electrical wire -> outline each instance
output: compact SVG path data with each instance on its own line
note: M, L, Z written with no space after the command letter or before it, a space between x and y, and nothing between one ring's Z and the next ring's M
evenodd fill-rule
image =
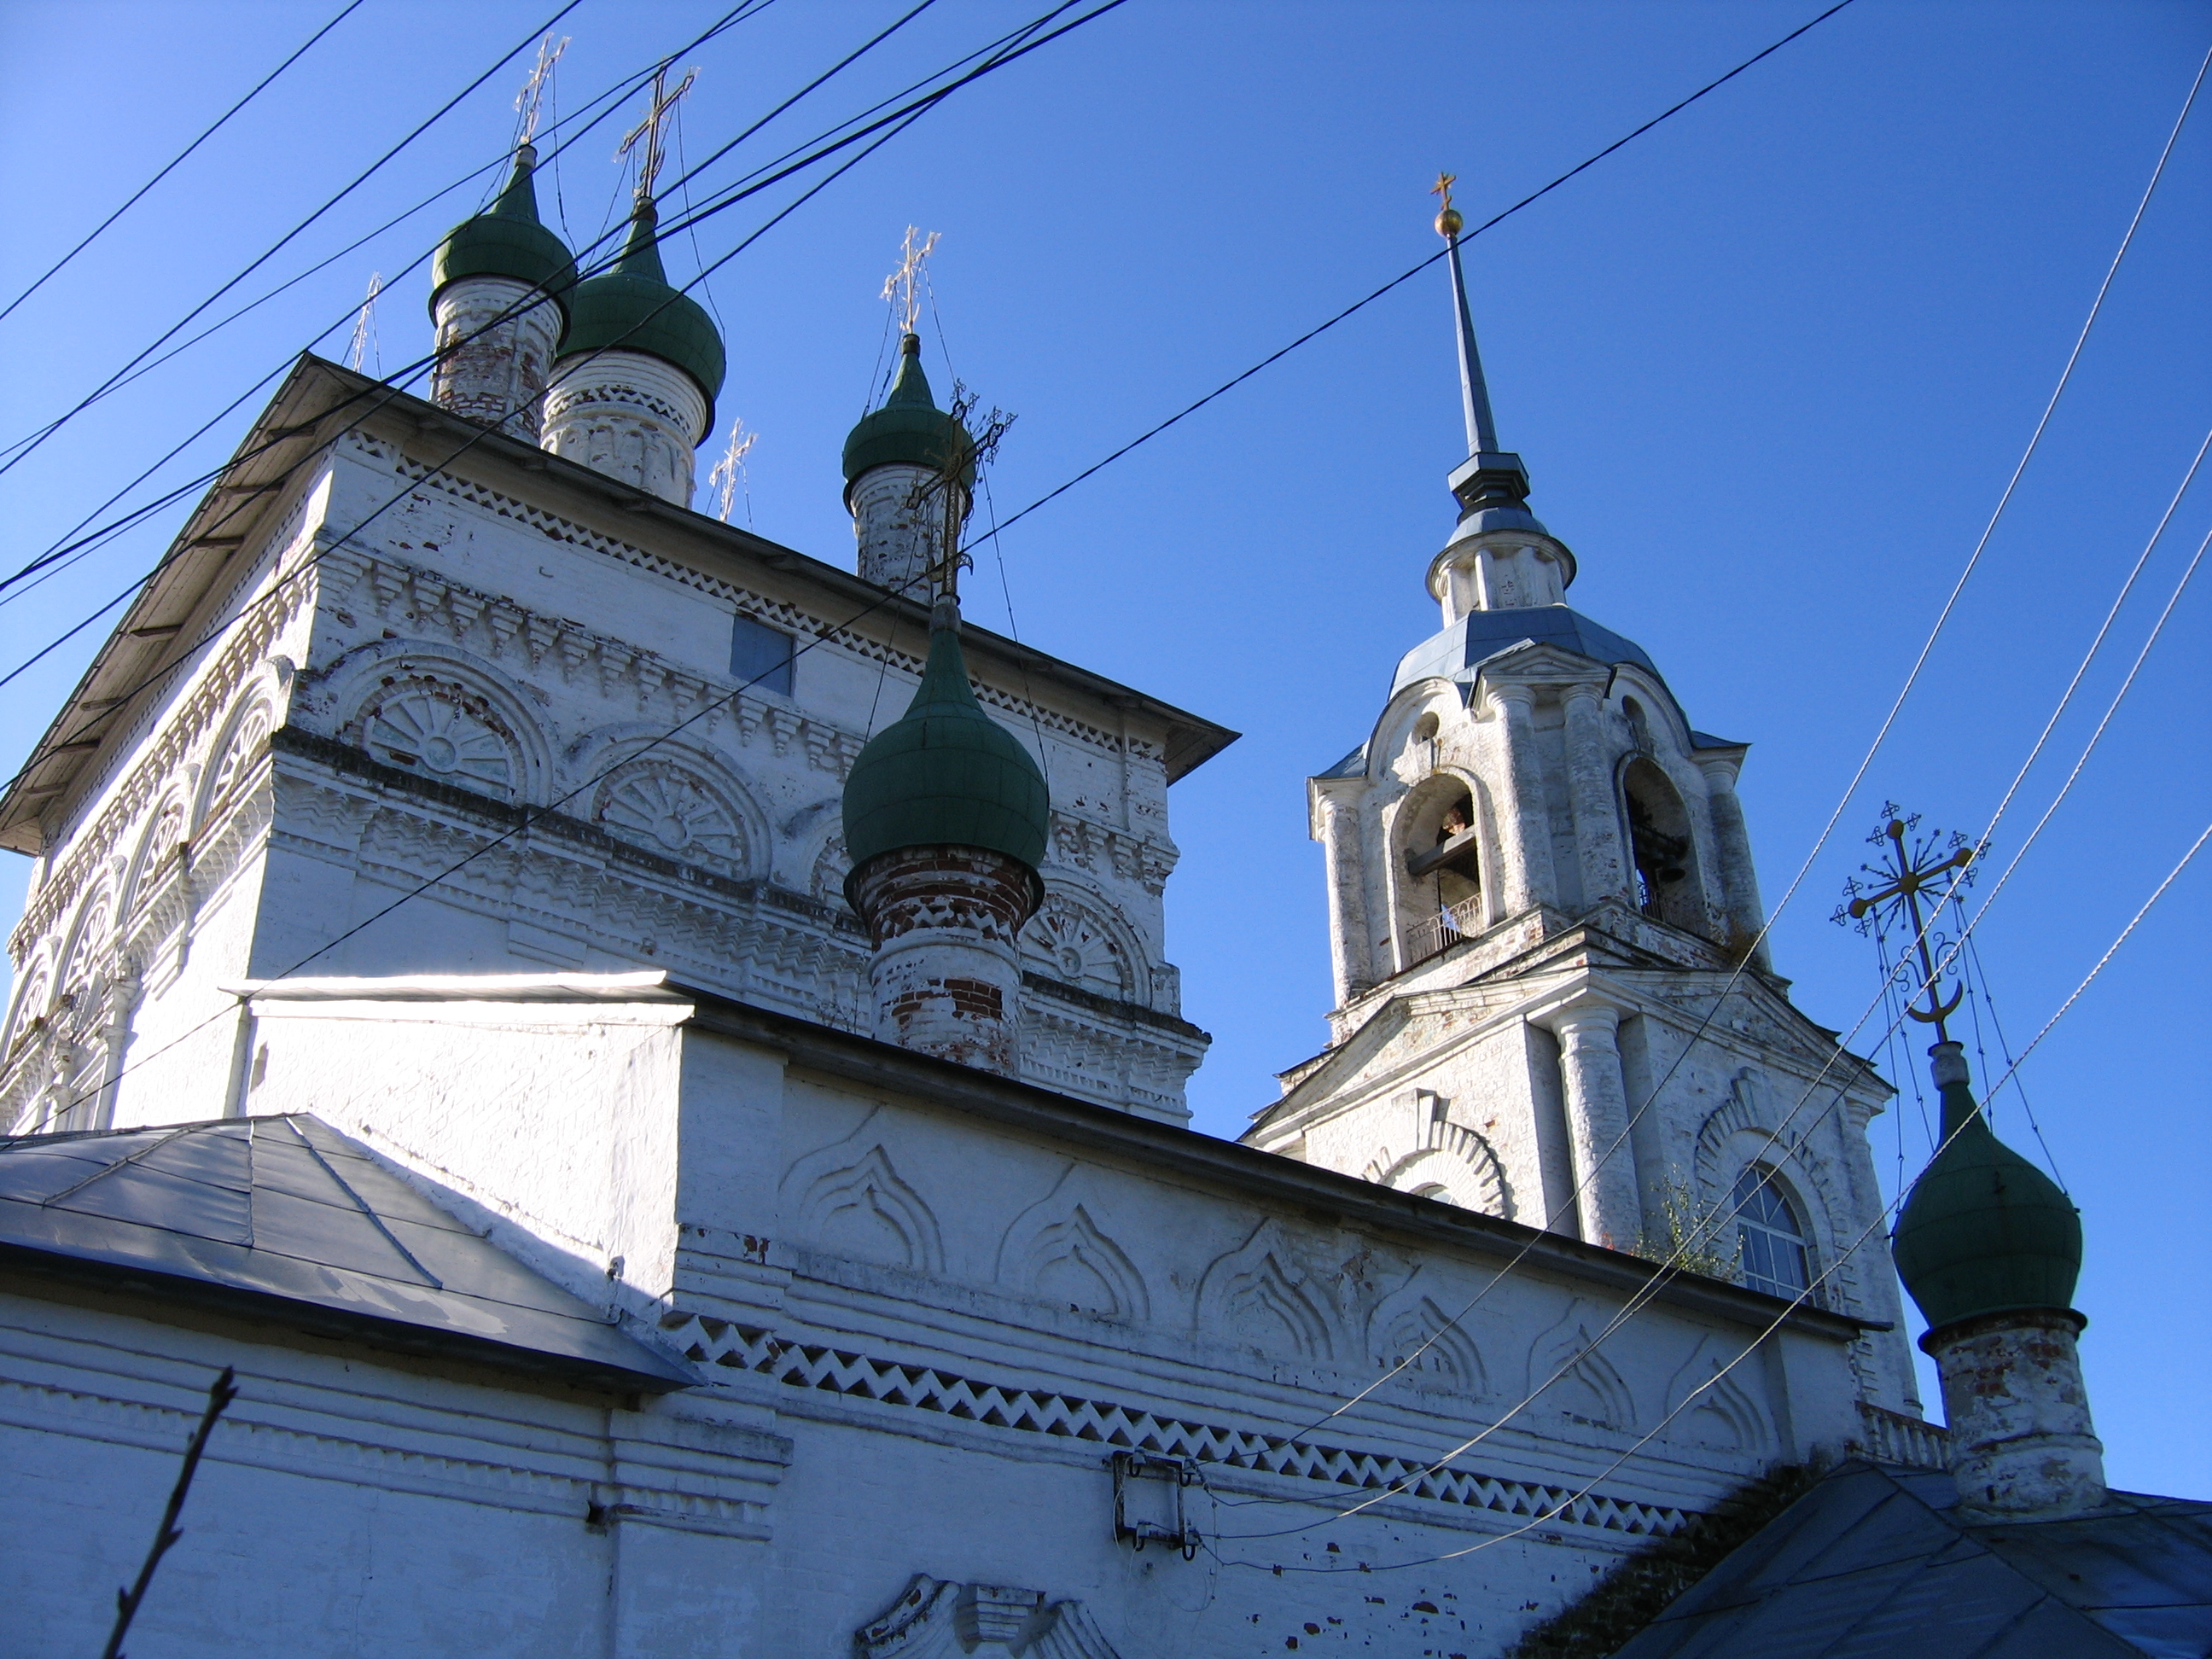
M1523 1534L1557 1517L1594 1491L1769 1340L1802 1307L1813 1304L1814 1294L1909 1200L1909 1188L1882 1206L1846 1250L1838 1252L1734 1358L1716 1368L1713 1376L1690 1389L1662 1418L1581 1487L1518 1527L1468 1547L1413 1560L1381 1565L1349 1561L1342 1567L1304 1569L1319 1572L1395 1571L1460 1559ZM2017 1068L2074 1006L2212 836L2212 825L2208 825L2025 1048L2019 1061L1985 1091L1992 1096L2011 1080ZM1267 1537L1297 1535L1349 1517L1401 1492L1407 1483L1402 1480L1384 1493L1319 1521L1272 1534L1223 1534L1221 1542L1255 1541ZM1301 1570L1270 1563L1231 1561L1216 1555L1222 1563L1275 1572ZM1967 1117L1949 1131L1936 1150L1938 1156L1972 1120ZM1430 1467L1431 1474L1449 1464L1449 1458Z
M70 541L91 523L297 362L290 354L203 424L64 532L61 542L0 581L0 605L9 602L9 591L33 573L66 568L112 538L106 532L81 543ZM505 155L474 170L419 201L340 250L258 295L211 325L130 371L90 401L109 396L169 362L273 299L362 247L482 175L502 173L508 161ZM562 152L613 114L623 97L651 78L652 68L612 83L567 118L573 123L602 103L609 106L580 127L567 131L557 117L546 130L561 135L545 159L556 168ZM686 54L755 13L772 0L744 0L672 56ZM221 469L187 483L141 511L155 511L220 475ZM434 245L396 272L386 287L392 288L430 258ZM314 337L318 340L346 324L352 313L343 313ZM403 368L386 379L403 380L409 373ZM130 527L128 522L114 527L114 534Z
M76 405L27 438L1 449L0 474L7 472L117 383L122 374L137 365L325 215L459 104L583 2L563 0L562 4L533 30L343 187L203 301Z
M311 49L363 3L363 0L351 0L204 130L112 212L0 310L0 321L8 317L95 240Z
M2059 379L2031 435L2029 442L2010 477L1993 512L1946 600L1917 657L1903 686L1812 848L1781 898L1772 908L1728 981L1715 996L1710 1008L1685 1042L1662 1077L1647 1094L1645 1098L1632 1115L1627 1124L1577 1183L1569 1201L1577 1199L1597 1175L1628 1143L1638 1122L1651 1107L1683 1063L1701 1041L1729 1000L1779 917L1802 886L1868 772L1931 654L1967 580L1978 562L2023 474L2040 441L2078 362L2091 331L2094 325L2115 276L2136 235L2179 135L2197 96L2208 68L2212 68L2212 52L2202 63L2179 115L2159 155L2148 183L2141 198L2090 307L2083 325L2066 361ZM1389 1370L1299 1432L1304 1437L1344 1412L1354 1407L1414 1364L1444 1335L1459 1328L1460 1322L1488 1296L1491 1290L1517 1268L1539 1242L1533 1237L1513 1258L1458 1312L1404 1356ZM2180 489L2161 519L2149 544L2124 582L2120 599L2124 600L2201 463L2204 452L2202 448L2196 456ZM2044 742L2048 739L2049 726L2033 746L2027 761L2023 763L2004 797L2004 804L2008 804L2028 769L2040 753ZM2090 657L2094 657L2109 630L2110 617L2105 627L2100 629L2064 697L2070 698L2075 685L2078 685L2081 673L2085 672ZM1873 1004L1861 1016L1844 1041L1855 1035L1873 1012ZM2138 671L2151 643L2155 643L2156 628L2136 660L2136 670ZM2001 890L2004 880L2008 880L2021 855L2017 854L1996 886ZM2178 602L2180 590L2179 586L2172 599L2169 601L2166 614L2170 614L2173 603ZM2092 750L2105 727L2101 725L2091 739ZM1905 966L1909 952L1900 951L1899 968ZM2196 567L2193 561L2181 584L2185 586ZM2075 775L2079 776L2080 763L2086 763L2087 750L2077 764ZM2041 823L2030 836L2030 842L2040 833ZM1823 1066L1820 1075L1824 1078L1832 1060ZM1033 507L1050 499L1050 494L1032 504ZM2130 671L2127 684L2132 684L2135 670ZM2043 822L2048 823L2050 813L2046 811ZM2057 717L2055 713L2051 724L2055 726ZM2112 710L2108 709L2106 722L2109 722ZM2208 435L2207 444L2212 444L2212 435ZM1971 936L1972 924L1966 931L1967 937ZM2163 628L2164 617L2160 617L2160 628ZM1985 899L1982 907L1985 909L1989 900ZM1808 1096L1801 1097L1799 1107ZM2112 608L2116 615L2119 602ZM2118 698L2114 699L2113 708L2117 708ZM1991 828L1996 821L1996 817L1991 818ZM1995 897L1995 890L1990 895L1990 900ZM1442 256L1434 256L1426 264ZM2203 550L2200 548L2198 556L2201 558ZM2051 811L2055 811L2057 804L2055 801ZM1820 1085L1816 1078L1814 1088ZM1833 13L1822 13L1823 17ZM1388 289L1377 290L1377 295ZM2120 694L2124 695L2124 684ZM1885 977L1885 986L1890 981ZM1840 1091L1837 1101L1842 1098ZM2071 778L2067 787L2070 787Z
M921 100L903 114L903 118L890 125L877 123L878 137L800 194L689 283L686 289L703 282L711 272L732 258L801 205L901 133L942 100L941 94ZM520 820L506 832L438 872L354 927L325 944L284 970L277 978L289 977L412 898L446 880L468 865L528 826L533 809L525 808ZM167 1043L137 1058L111 1077L106 1078L90 1093L60 1103L49 1110L30 1133L33 1133L61 1114L113 1087L124 1075L167 1054L220 1018L228 1018L230 1011L225 1008L191 1026ZM409 498L419 486L421 479L410 479L407 484L328 547L320 548L306 558L257 603L266 603L330 553L357 536L370 523L398 502ZM1109 0L1069 24L1018 51L1007 52L985 67L986 70L1012 61L1036 46L1067 33L1095 17L1116 8L1124 0ZM794 657L827 639L847 631L857 621L897 597L900 590L887 589L847 621L793 653ZM656 736L641 747L625 753L619 764L625 764L681 732L709 711L704 708L666 732ZM163 675L196 655L204 646L230 629L252 610L250 606L223 623L162 671ZM495 428L487 426L471 434L459 448L432 469L429 477L445 471L461 456ZM558 806L604 778L602 772L558 799L552 806ZM623 336L644 325L676 301L672 298L635 325ZM759 680L758 676L720 701L725 703ZM594 351L585 361L620 345L618 340ZM143 685L125 697L118 706L127 703L146 687ZM955 85L964 85L978 77L973 73ZM913 586L911 580L902 586Z
M720 194L721 198L696 216L701 219L720 211L790 177L863 137L882 130L891 122L902 120L908 114L930 107L985 74L992 72L1016 58L1066 33L1122 3L1124 0L1109 0L1107 3L1039 39L1028 41L1016 49L1002 52L988 58L981 67L953 82L891 111L890 114L862 129L860 132L829 142L824 142L844 127L851 125L851 121L841 122L823 135L823 141L809 141L817 146L810 150L805 145L792 150L748 177L748 181L741 181L743 187L732 186ZM106 535L113 529L127 527L127 523L113 526L106 526L75 543L64 543L50 549L9 580L12 581L55 559L64 556L86 544ZM1010 41L1017 41L1031 33L1045 21L1065 12L1069 5L1064 3L1032 23L1000 38L1000 41L957 60L946 70L939 70L939 76L970 63ZM543 290L534 290L483 323L459 343L479 337L524 311L548 301ZM170 492L163 501L137 510L136 516L143 516L206 483L210 483L248 456L235 456L229 461ZM404 385L435 362L438 353L433 352L386 377L385 383L388 385ZM688 226L689 220L680 219L672 222L665 222L659 228L656 240L662 242ZM582 276L588 276L611 266L621 256L617 252L601 266L587 266L580 258L579 263ZM127 590L79 626L79 631L129 595ZM701 164L702 168L728 151L729 146L726 145L707 161ZM334 328L351 319L350 308L346 316L332 325ZM158 566L142 580L149 579L161 567ZM915 85L925 85L936 76L930 76ZM884 107L880 102L866 113ZM757 131L768 117L762 122L748 131ZM817 78L814 85L818 85L826 76ZM600 244L609 240L609 237L599 238ZM237 400L242 403L248 392Z

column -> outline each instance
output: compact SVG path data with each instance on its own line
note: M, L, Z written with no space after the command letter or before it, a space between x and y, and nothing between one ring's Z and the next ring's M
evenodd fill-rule
M2063 1519L2099 1509L2106 1500L2101 1443L2094 1432L2075 1341L2087 1320L2072 1310L2027 1309L1983 1315L1924 1333L1919 1345L1935 1359L1941 1376L1960 1515L1978 1522Z
M1558 896L1540 761L1536 750L1533 715L1534 688L1509 682L1487 688L1492 702L1498 708L1510 796L1499 815L1505 846L1507 913L1517 914L1538 904L1558 904Z
M1699 763L1706 784L1709 811L1723 896L1723 914L1733 943L1743 944L1759 937L1764 917L1745 818L1734 785L1737 763L1735 759L1716 759ZM1766 945L1763 939L1750 956L1751 965L1762 972L1772 972Z
M1559 1039L1581 1234L1585 1241L1622 1250L1635 1250L1640 1241L1643 1224L1632 1151L1627 1135L1629 1111L1617 1039L1619 1012L1605 1003L1584 1003L1560 1012L1550 1023Z
M1375 983L1357 804L1325 791L1317 793L1322 838L1327 851L1331 957L1338 1006L1341 1006Z
M1565 691L1565 736L1571 801L1579 853L1583 908L1586 911L1607 897L1627 896L1626 867L1612 772L1602 737L1601 689L1595 684L1571 684Z

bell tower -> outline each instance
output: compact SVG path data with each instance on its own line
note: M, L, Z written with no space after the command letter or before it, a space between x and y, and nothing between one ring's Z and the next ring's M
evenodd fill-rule
M1570 607L1577 556L1528 510L1528 469L1501 444L1477 343L1447 174L1437 183L1468 453L1447 479L1459 518L1426 574L1443 626L1400 659L1386 703L1363 743L1308 782L1310 832L1323 846L1335 995L1326 1048L1281 1074L1282 1097L1256 1115L1247 1143L1425 1195L1790 1295L1809 1286L1820 1304L1879 1323L1899 1320L1898 1291L1881 1248L1881 1200L1865 1132L1890 1087L1792 1005L1760 939L1765 919L1736 781L1747 746L1694 727L1652 659L1636 643ZM1906 1351L1893 1332L1862 1339L1861 1376L1870 1403L1917 1410ZM1783 1272L1753 1274L1738 1220L1757 1208L1789 1247L1758 1255Z

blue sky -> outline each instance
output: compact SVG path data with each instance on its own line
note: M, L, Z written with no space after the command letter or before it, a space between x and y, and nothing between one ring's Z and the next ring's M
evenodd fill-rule
M1503 437L1532 470L1535 509L1580 558L1575 606L1645 647L1698 726L1754 744L1741 787L1770 904L1806 861L2020 458L2212 35L2203 3L1858 3L1468 248L1468 273ZM1447 167L1479 222L1816 12L1800 4L1133 3L956 98L802 209L709 283L732 363L720 410L761 434L749 466L754 527L828 559L850 557L836 463L884 338L878 286L908 222L941 231L930 356L1018 416L992 483L1004 516L1434 249L1427 183ZM1319 849L1306 840L1303 781L1365 735L1400 655L1437 625L1421 575L1453 519L1443 478L1462 453L1442 275L1431 272L1023 522L971 580L971 615L1024 639L1241 729L1243 740L1176 788L1170 950L1214 1050L1192 1090L1200 1127L1229 1135L1275 1093L1271 1074L1320 1047L1328 992ZM1775 927L1775 960L1814 1018L1848 1030L1876 992L1871 947L1826 921L1886 795L1948 827L1982 830L2211 424L2212 111L2197 110L2039 450L1864 784ZM2087 1223L2085 1364L2117 1485L2212 1494L2204 1251L2208 855L2183 877L2022 1072L2044 1138ZM0 442L64 410L528 32L554 4L369 3L1 328ZM0 296L11 296L337 5L0 4L0 183L18 233L0 247ZM2107 733L1978 934L1996 1012L2015 1046L2044 1024L2212 816L2212 577L2187 590ZM397 273L481 199L475 181L89 410L0 481L7 566L30 557L177 440L307 344L341 356L370 272ZM702 155L905 9L781 0L700 53L684 143ZM503 151L517 73L502 71L237 292L290 276ZM2212 481L2190 494L1995 842L2000 867L2057 790L2212 520ZM761 161L1029 15L994 0L944 0L742 151ZM560 97L569 106L697 32L721 7L588 0L568 18ZM0 611L5 667L118 590L166 544L179 505ZM613 140L625 117L569 151L545 198L580 240L619 210ZM95 628L7 690L0 762L25 754L97 642ZM391 369L428 346L419 270L379 307L376 349ZM1901 1048L1883 1060L1906 1092L1873 1131L1887 1179L1928 1146ZM680 282L769 213L730 212L668 252ZM256 397L163 475L177 482L228 453ZM2012 1091L1996 1104L2000 1133L2042 1157ZM13 915L27 866L9 860L0 906Z

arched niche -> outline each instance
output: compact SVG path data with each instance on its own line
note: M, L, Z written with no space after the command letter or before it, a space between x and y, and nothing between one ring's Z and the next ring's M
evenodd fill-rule
M1430 775L1407 793L1391 818L1390 830L1391 870L1395 899L1395 930L1400 969L1408 968L1462 937L1480 932L1486 921L1480 813L1472 781L1454 773L1440 772Z
M1696 839L1683 799L1662 769L1644 754L1632 756L1620 771L1620 792L1629 842L1637 902L1644 915L1693 934L1704 937L1711 929L1696 853Z

